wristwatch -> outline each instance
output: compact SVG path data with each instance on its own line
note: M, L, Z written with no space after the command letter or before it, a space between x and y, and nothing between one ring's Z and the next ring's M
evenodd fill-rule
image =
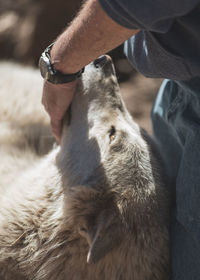
M71 82L80 77L83 72L84 72L84 68L77 72L72 74L65 74L57 70L56 70L51 61L50 52L51 49L54 43L53 43L47 47L42 54L39 60L39 67L42 77L46 79L48 81L54 84L62 84Z

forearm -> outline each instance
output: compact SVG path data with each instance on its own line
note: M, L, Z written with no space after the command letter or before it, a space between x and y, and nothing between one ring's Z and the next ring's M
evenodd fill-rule
M52 61L56 68L64 73L71 73L79 71L84 66L101 55L118 46L131 36L139 31L128 29L116 23L104 12L99 3L98 0L88 0L78 15L71 24L57 39L51 51L51 55Z

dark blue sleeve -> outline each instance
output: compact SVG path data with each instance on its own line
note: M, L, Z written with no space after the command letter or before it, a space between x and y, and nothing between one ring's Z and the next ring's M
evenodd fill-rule
M175 18L183 16L193 10L196 5L200 3L200 0L99 0L100 4L104 10L114 21L123 26L132 29L139 29L163 33L167 32L173 23L173 21Z

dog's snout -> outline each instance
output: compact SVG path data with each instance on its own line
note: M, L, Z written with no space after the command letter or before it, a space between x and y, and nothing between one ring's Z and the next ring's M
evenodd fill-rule
M95 67L97 68L102 67L106 64L109 59L110 58L106 55L101 55L103 56L98 57L94 62Z

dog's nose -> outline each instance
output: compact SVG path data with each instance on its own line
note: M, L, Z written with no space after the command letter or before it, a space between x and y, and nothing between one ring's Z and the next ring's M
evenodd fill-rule
M107 56L105 55L101 55L103 56L98 57L94 62L95 67L97 68L102 67L106 64L107 60Z

